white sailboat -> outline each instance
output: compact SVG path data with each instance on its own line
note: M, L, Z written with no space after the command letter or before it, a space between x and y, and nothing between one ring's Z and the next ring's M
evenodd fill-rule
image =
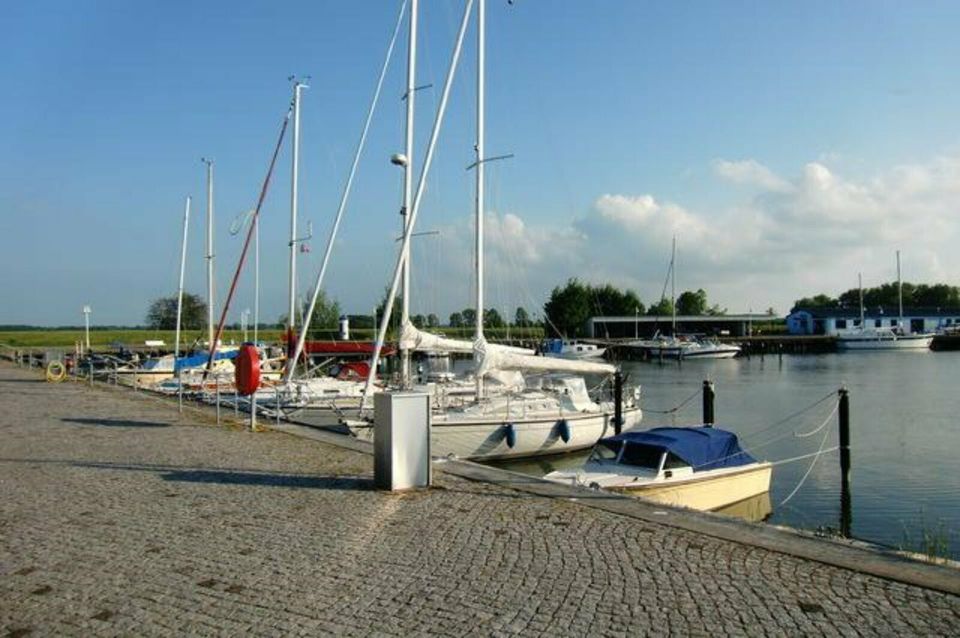
M475 363L473 397L433 411L431 441L433 451L436 455L478 459L510 458L560 453L589 447L607 432L615 430L615 413L620 409L623 428L638 425L642 415L638 402L639 387L618 407L611 401L594 401L589 393L582 374L610 375L616 372L614 366L605 363L536 357L532 352L488 343L483 334L484 292L483 261L484 163L491 160L484 155L485 1L477 0L478 23L477 30L477 125L476 160L472 166L476 171L476 337L472 343L423 333L405 321L400 350L472 352ZM371 370L376 369L401 276L408 263L409 247L425 184L472 7L473 0L468 0L465 9L416 193L406 221L403 242L377 339ZM510 388L491 393L490 382L520 371L529 374L522 390ZM372 428L368 419L345 421L353 433L362 438L372 438ZM371 375L365 395L369 397L373 381ZM409 376L402 383L409 384Z
M901 270L900 265L900 253L898 249L897 254L898 303L898 319L896 327L880 327L866 328L863 299L862 276L858 275L860 320L859 326L851 331L838 334L837 339L838 349L842 351L889 350L906 350L929 351L934 335L927 333L914 333L904 330Z

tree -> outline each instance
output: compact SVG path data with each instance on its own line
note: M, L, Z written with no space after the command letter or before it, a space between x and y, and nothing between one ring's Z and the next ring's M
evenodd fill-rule
M706 291L699 289L695 292L691 291L686 291L680 294L676 301L677 314L686 315L693 315L697 316L706 314L708 308Z
M328 329L337 327L341 314L341 310L338 302L334 300L329 300L322 289L318 295L310 325L311 329Z
M524 328L532 326L532 322L526 310L522 307L518 307L515 312L514 325L515 326L520 328Z
M840 306L840 301L823 294L819 294L813 297L805 297L795 301L791 312L795 311L800 308L836 308Z
M146 323L149 328L160 330L176 330L176 321L178 300L176 295L168 297L161 297L151 302L146 318ZM181 322L182 329L200 329L204 327L206 322L207 307L205 301L198 295L184 292L182 305Z
M423 328L426 324L426 318L423 314L418 314L410 317L411 323L417 328Z
M661 317L668 316L672 316L673 312L673 304L671 300L663 296L660 301L650 307L646 313L650 316L656 316Z
M589 287L583 284L576 278L570 278L564 287L554 287L549 299L544 306L544 311L548 326L549 334L559 337L565 336L574 337L582 336L587 321L591 315L591 296Z
M437 328L440 324L438 316L433 313L427 314L426 323L427 327L432 328Z
M455 312L450 315L449 320L449 327L459 328L464 326L464 321L461 312Z
M506 327L506 323L495 308L490 308L484 311L484 326L492 328L501 328Z
M461 313L463 320L463 327L473 327L476 323L476 312L473 308L468 308L461 311Z
M391 315L390 324L394 326L399 325L400 317L402 313L402 297L398 294L394 299ZM385 288L384 293L376 308L377 324L379 328L379 321L381 321L386 307L387 298L390 292L389 288Z

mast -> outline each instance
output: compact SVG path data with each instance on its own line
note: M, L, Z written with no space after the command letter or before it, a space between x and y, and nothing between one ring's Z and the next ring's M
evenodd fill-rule
M485 64L485 0L477 0L477 76L476 143L475 147L476 157L476 187L475 204L476 226L476 334L475 339L481 342L484 338L484 156ZM483 384L482 375L476 375L476 392L478 401L483 395Z
M676 305L675 282L675 269L676 247L676 236L674 235L672 239L672 252L670 269L671 275L671 300L672 322L672 337L676 339Z
M897 268L898 294L898 327L903 331L903 309L902 288L901 271L900 250L896 250Z
M214 336L214 268L213 235L213 219L214 213L213 194L214 190L213 181L213 161L205 158L200 159L206 166L207 189L206 236L207 286L207 310L208 342L212 344Z
M288 341L288 347L296 326L296 269L297 247L298 180L299 158L300 128L300 98L301 90L308 86L295 79L293 89L293 137L291 187L291 215L289 248L290 252L289 265L289 292L287 325Z
M394 29L367 114L347 180L346 181L318 274L315 283L309 306L293 354L289 359L284 375L284 383L290 384L294 370L293 362L298 361L303 351L308 330L323 282L338 229L344 214L356 172L365 144L370 125L377 106L383 85L406 8L406 0L400 8ZM376 313L374 313L374 323L376 323Z
M402 210L403 220L403 231L408 229L412 199L413 180L414 110L416 66L417 25L418 15L418 0L411 0L410 5L407 65L406 106L405 146L404 155L404 180ZM409 319L410 289L410 261L408 244L403 259L401 319L401 331ZM410 354L409 349L404 348L401 354L401 387L409 387L411 378L410 369Z
M191 196L186 197L184 216L181 253L177 301L175 340L174 367L176 373L180 349L180 340L183 294L188 233L189 217L191 201Z
M258 216L254 216L252 223L254 227L254 314L253 343L258 343L259 308L260 298L260 288L259 284L260 272L260 243L259 220Z
M859 302L860 318L860 328L862 332L865 328L864 319L865 321L864 306L864 302L862 282L862 274L858 273Z

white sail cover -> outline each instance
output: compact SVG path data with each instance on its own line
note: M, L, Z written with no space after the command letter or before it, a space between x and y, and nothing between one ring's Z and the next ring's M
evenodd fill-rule
M412 323L407 322L402 329L399 345L401 349L415 350L420 352L455 353L473 354L475 350L474 342L470 341L454 339L418 330ZM486 344L487 349L492 351L528 355L534 355L533 350L496 344Z
M537 370L553 372L567 372L585 374L597 374L608 375L616 372L616 367L611 364L591 361L537 356L533 354L528 354L505 351L501 347L494 344L489 344L483 339L479 339L474 342L474 356L477 363L477 373L481 375L486 374L492 370Z

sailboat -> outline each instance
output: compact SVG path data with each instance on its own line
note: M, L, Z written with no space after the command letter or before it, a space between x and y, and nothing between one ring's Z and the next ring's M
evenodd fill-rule
M484 155L485 1L477 0L477 122L476 161L469 167L476 171L475 211L476 217L476 335L473 342L452 339L420 331L408 321L403 322L400 351L472 353L475 366L473 377L475 391L432 411L431 446L435 455L477 459L501 459L561 453L590 447L607 432L638 425L642 416L639 404L639 386L627 395L618 407L612 400L594 400L588 392L584 374L608 376L617 372L611 364L536 356L532 351L488 343L483 332L484 299L483 238L484 204L484 164L492 159ZM474 0L468 0L465 9L412 207L407 209L403 241L378 336L371 369L375 371L400 280L409 262L409 245L424 190L425 183ZM369 415L365 418L343 421L356 436L369 439L374 435ZM373 382L372 376L368 381L365 398L369 396ZM401 382L405 388L411 383L407 373Z
M902 287L900 260L900 250L897 254L898 306L898 316L897 325L892 327L866 327L863 299L862 276L858 275L860 320L858 327L851 331L838 334L837 339L838 350L847 351L878 350L910 350L929 351L934 335L927 333L915 333L904 331Z
M626 343L630 347L639 349L649 356L670 359L719 359L736 357L742 349L737 345L722 343L714 339L706 339L692 335L677 335L675 279L676 245L675 235L672 242L671 258L668 270L671 289L671 335L667 336L657 333L652 339L636 340Z

